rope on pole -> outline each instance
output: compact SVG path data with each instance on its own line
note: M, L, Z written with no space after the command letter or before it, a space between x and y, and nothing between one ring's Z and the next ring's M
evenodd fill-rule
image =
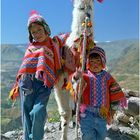
M84 33L83 44L82 59L82 72L86 71L85 70L86 58L86 50L87 36L87 23L89 19L88 17L85 17L85 24ZM82 85L83 77L80 77L80 81L79 90L78 99L76 107L76 139L78 140L78 121L79 115L80 105L80 101L82 93Z

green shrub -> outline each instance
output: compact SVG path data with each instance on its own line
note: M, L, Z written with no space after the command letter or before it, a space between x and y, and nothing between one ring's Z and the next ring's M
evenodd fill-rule
M53 122L59 122L60 120L60 116L58 112L59 111L49 111L48 114L48 120L50 123Z

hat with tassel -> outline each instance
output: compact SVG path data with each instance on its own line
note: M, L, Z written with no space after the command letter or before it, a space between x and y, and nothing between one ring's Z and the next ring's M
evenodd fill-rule
M45 20L37 11L33 10L30 12L30 16L28 20L27 26L28 26L29 33L29 37L32 41L32 36L30 32L30 28L32 24L32 23L36 23L43 26L45 30L49 36L51 35L51 31L49 26Z

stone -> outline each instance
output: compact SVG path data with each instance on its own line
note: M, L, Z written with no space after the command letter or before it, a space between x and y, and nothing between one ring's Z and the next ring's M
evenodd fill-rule
M139 105L140 99L140 98L136 97L130 97L128 100L128 113L133 116L139 115L139 109L140 103Z

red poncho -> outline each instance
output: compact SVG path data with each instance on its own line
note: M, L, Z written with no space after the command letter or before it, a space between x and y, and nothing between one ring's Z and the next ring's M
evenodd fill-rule
M58 46L55 42L54 44L53 40L50 38L49 37L47 42L36 42L29 44L28 48L27 49L21 65L17 75L16 78L16 82L13 88L10 93L10 98L14 100L19 94L17 87L18 89L18 82L21 76L25 74L34 74L36 78L44 82L44 85L51 87L56 83L57 79L56 72L61 68L61 64L60 59L59 50L61 46Z

